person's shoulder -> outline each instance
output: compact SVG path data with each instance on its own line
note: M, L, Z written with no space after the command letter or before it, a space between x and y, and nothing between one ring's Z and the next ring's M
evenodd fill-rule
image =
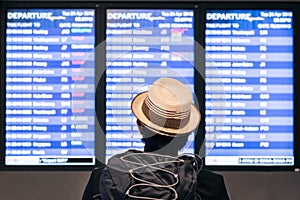
M111 163L117 161L115 160L119 160L123 157L131 154L138 153L142 153L142 151L139 151L134 149L130 149L121 153L116 154L112 156L108 159L108 163Z
M198 175L197 177L198 183L199 184L205 185L211 187L224 187L225 183L224 184L224 179L223 175L220 174L206 169L202 169Z
M99 193L99 189L98 184L99 186L99 180L103 170L105 166L106 165L101 165L101 166L94 168L91 173L88 181L83 192L82 200L90 200L95 198Z
M223 175L217 173L206 169L202 169L198 175L197 178L198 183L197 186L197 193L201 196L203 200L229 200L229 195L228 195Z
M199 178L207 179L212 180L216 180L223 181L224 177L223 179L223 175L220 174L206 169L202 169L198 175Z
M114 155L109 158L108 161L114 158L122 157L122 156L135 153L142 153L144 152L134 149L130 149L125 151Z

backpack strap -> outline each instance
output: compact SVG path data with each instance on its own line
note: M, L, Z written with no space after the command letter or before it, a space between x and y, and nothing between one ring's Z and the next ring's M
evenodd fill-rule
M124 172L114 168L107 165L103 170L99 180L99 189L102 199L107 200L105 199L118 200L124 200L125 198L125 194L123 190L117 186L125 187L125 188L130 184L129 181L129 177L128 173L124 173ZM121 185L114 182L115 178L112 177L117 177L118 180L125 181Z
M99 188L99 180L101 176L103 170L105 166L101 166L94 169L93 170L91 174L90 178L88 182L83 195L82 200L101 200L101 196Z
M95 195L92 196L92 200L101 200L101 196L99 184L99 181L104 168L106 167L104 166L97 168L94 170L95 176L95 181L93 185L94 185L93 189L94 188L93 194Z

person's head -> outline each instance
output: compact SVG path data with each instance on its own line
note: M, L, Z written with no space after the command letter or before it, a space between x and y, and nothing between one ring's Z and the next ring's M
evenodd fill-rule
M178 150L184 146L190 133L197 128L201 117L200 113L196 107L192 103L192 95L189 89L183 84L177 80L170 78L160 78L154 82L148 91L139 94L132 100L131 108L137 119L137 123L139 130L143 137L143 141L145 142L145 151L166 151L166 153L173 154L178 152Z

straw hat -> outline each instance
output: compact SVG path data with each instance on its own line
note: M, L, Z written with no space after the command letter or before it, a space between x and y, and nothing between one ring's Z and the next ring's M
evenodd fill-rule
M170 78L160 78L154 82L150 89L137 95L133 100L131 104L131 109L136 117L145 125L150 129L155 132L163 135L174 136L189 133L196 129L200 121L201 117L200 113L196 107L196 106L192 104L192 96L190 91L185 85L178 81L174 79Z

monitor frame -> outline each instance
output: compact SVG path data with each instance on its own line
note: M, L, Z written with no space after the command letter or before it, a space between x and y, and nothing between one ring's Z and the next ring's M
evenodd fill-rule
M297 125L297 120L299 117L295 111L300 109L296 102L300 100L300 95L296 92L299 87L300 82L297 78L297 74L299 74L299 70L296 66L300 64L300 60L298 55L300 51L300 40L295 36L299 35L300 27L299 25L300 21L300 15L296 14L298 9L300 8L300 3L282 2L256 2L249 5L249 2L222 2L218 1L213 3L204 2L199 5L201 15L202 27L205 31L206 16L206 12L212 10L289 10L293 12L293 62L294 94L294 135L294 165L286 166L277 165L267 166L258 166L246 165L242 166L230 165L206 165L204 161L205 168L212 170L223 171L299 171L300 163L300 155L299 153L300 147L296 145L300 143L300 137L296 134L299 129L299 122ZM203 33L201 40L204 45L205 43L205 34ZM203 89L198 93L202 93L203 97L205 94L205 89ZM203 140L204 138L205 130L203 126L202 133ZM205 102L203 102L202 108L203 108L205 112Z
M114 9L127 10L125 9L132 10L138 9L157 10L188 10L193 11L194 15L193 30L194 28L194 39L198 35L199 35L197 30L198 30L197 26L198 22L197 16L198 10L198 5L194 3L190 3L190 4L179 2L176 4L168 2L164 2L160 4L155 3L151 2L119 2L114 2L110 3L104 3L103 6L103 12L105 15L104 20L105 18L105 27L103 30L103 34L106 36L105 32L107 28L106 27L106 21L107 17L106 16L107 10ZM195 53L194 56L194 94L197 99L197 95L195 91L196 83L195 75L196 73L195 66L199 65L198 62L198 58ZM102 106L102 115L106 117L106 105L104 109ZM105 94L106 94L106 83L101 83L105 86L101 88L105 88L101 91ZM194 144L194 151L195 153L196 146L195 141ZM194 137L196 138L198 134L197 130ZM194 54L196 50L195 44L194 47ZM106 121L104 119L103 123L106 125ZM106 79L106 73L104 73L105 78L102 79ZM103 95L106 99L105 95ZM98 109L97 112L98 114Z
M300 144L300 136L296 134L300 129L300 124L298 123L299 115L295 111L300 110L300 106L296 103L300 101L300 94L296 92L300 87L298 77L300 70L295 66L300 65L300 57L298 56L300 51L300 39L296 37L300 32L300 14L296 14L300 7L300 2L271 2L273 1L261 2L250 1L244 2L239 1L233 2L215 1L211 2L205 1L201 2L197 1L190 1L186 2L182 1L175 2L158 2L144 1L140 2L130 1L125 2L117 1L110 2L104 1L91 1L61 2L48 0L44 2L31 1L21 6L14 1L8 1L0 2L1 17L0 28L0 51L5 52L6 46L5 38L6 20L6 13L7 9L44 9L64 9L81 9L86 8L91 9L95 9L95 46L105 41L106 19L106 9L113 9L194 9L194 38L201 46L205 47L205 14L207 10L278 10L283 10L285 9L293 11L294 45L294 128L294 166L218 166L203 166L208 169L222 171L300 171ZM105 158L105 135L99 133L100 129L105 130L106 121L104 116L106 116L105 95L106 78L105 67L97 67L98 66L105 66L105 60L106 56L102 53L97 51L96 63L96 76L104 72L104 76L96 77L99 81L97 86L95 99L97 103L95 106L98 120L100 124L96 129L96 147L95 151L97 160L95 165L91 166L79 166L75 165L57 166L27 166L5 166L5 101L6 85L5 81L6 73L6 69L5 65L6 57L5 53L0 54L0 64L3 70L0 71L0 163L0 171L89 171L95 167L102 165ZM205 137L205 122L204 118L205 114L205 82L202 77L205 73L205 60L200 58L205 58L205 52L201 49L195 49L195 55L201 55L194 58L195 74L194 86L196 98L201 100L199 106L202 118L197 131L195 141L195 152L203 156L205 155L204 149L201 148Z
M6 122L5 118L6 114L6 105L5 107L6 98L4 94L6 94L6 56L6 52L1 55L1 64L3 65L5 70L1 70L0 75L1 84L1 88L0 93L2 94L0 99L2 103L0 108L2 112L0 114L1 122L0 131L0 142L1 149L0 147L2 157L0 157L0 170L9 171L89 171L96 167L101 165L97 159L95 159L95 164L88 165L84 164L66 165L6 165L5 162L6 141L5 137L6 133L5 126ZM98 38L96 33L100 31L98 30L100 27L95 25L99 22L100 17L99 14L99 4L95 2L94 3L76 2L71 4L67 3L49 2L29 2L23 5L17 4L17 5L13 2L3 3L1 10L1 17L4 23L1 23L1 50L6 51L6 33L7 11L14 9L93 9L95 13L95 24L94 28L95 32L95 45L99 43L100 38ZM95 133L95 146L101 146L100 141L101 141ZM95 124L95 131L100 128ZM95 151L95 157L98 158L96 154L96 148Z

